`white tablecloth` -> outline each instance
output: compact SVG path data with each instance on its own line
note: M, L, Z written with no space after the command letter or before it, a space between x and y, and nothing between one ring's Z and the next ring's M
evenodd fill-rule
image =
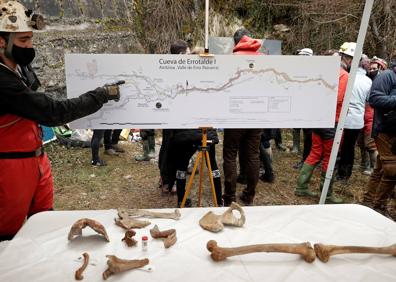
M88 252L94 265L89 265L84 273L84 281L102 281L102 273L107 268L105 255L112 254L125 259L136 259L149 258L152 271L134 270L110 277L107 281L333 281L396 281L396 257L381 255L357 254L331 256L329 263L323 263L317 259L311 264L305 262L297 255L274 253L258 253L232 257L220 262L214 262L206 248L206 243L210 240L216 240L219 246L228 247L266 243L296 243L305 242L344 245L387 246L396 243L396 223L367 208L357 205L317 205L313 206L282 206L244 207L247 220L243 228L233 228L227 227L219 233L212 233L202 229L197 222L209 209L220 215L226 208L193 208L181 210L182 218L178 221L163 219L149 219L153 224L143 229L136 229L139 240L144 234L149 237L148 251L142 251L140 239L137 247L128 248L121 240L125 231L113 223L117 210L87 211L59 211L40 213L30 218L13 240L0 249L0 281L49 281L53 282L74 281L74 272L82 265L78 259L84 252ZM89 228L83 229L83 236L68 242L67 237L71 225L83 216L100 221L106 228L110 238L110 244ZM151 238L149 231L154 225L158 225L160 230L175 228L177 232L178 243L166 250L161 240Z

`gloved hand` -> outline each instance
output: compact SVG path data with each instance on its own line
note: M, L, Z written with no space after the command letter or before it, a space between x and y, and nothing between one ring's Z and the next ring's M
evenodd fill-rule
M120 94L119 85L125 84L125 80L121 80L114 83L104 85L103 88L108 98L108 100L112 100L119 101L120 97Z

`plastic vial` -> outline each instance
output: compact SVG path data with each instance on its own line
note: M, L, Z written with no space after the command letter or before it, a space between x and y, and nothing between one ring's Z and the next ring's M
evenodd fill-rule
M148 238L147 236L143 236L142 239L142 251L147 251L148 249Z

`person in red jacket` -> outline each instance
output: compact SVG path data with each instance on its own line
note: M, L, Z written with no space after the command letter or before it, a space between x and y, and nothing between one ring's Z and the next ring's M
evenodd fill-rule
M308 185L313 174L313 172L317 164L321 161L321 175L320 190L322 189L324 182L334 139L337 125L343 102L348 80L348 72L350 68L356 47L356 43L350 42L346 42L341 47L339 51L341 58L341 66L340 70L335 119L336 126L334 128L318 129L314 129L312 135L312 147L309 155L302 166L297 182L297 186L295 190L295 195L300 196L306 196L313 197L317 196L317 193L313 192L308 189ZM332 203L342 203L343 200L335 196L332 190L332 180L327 194L326 201Z
M231 202L236 200L236 186L237 172L236 159L238 151L243 152L243 156L238 156L243 159L247 182L247 186L240 195L240 200L246 205L252 205L255 194L255 190L259 177L260 159L259 161L260 152L259 148L262 129L224 129L223 159L224 179L224 192L223 194L224 206L229 206ZM260 55L259 51L261 44L258 40L252 39L249 32L245 29L238 29L234 35L234 40L235 46L232 53L239 55Z
M53 206L53 180L49 160L42 147L42 131L39 125L54 126L60 125L96 112L109 100L116 100L120 98L118 84L108 85L86 93L77 98L61 100L55 100L48 94L35 92L40 84L29 66L35 55L33 44L33 30L42 28L41 22L42 17L34 14L17 1L1 1L0 7L0 149L0 241L12 239L21 227L27 216L43 211L51 210Z

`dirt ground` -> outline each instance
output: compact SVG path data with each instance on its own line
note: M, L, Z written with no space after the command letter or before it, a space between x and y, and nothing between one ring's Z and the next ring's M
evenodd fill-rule
M153 160L149 162L136 162L133 157L142 152L141 144L121 140L119 145L127 151L117 156L108 156L103 154L103 147L99 152L108 165L104 167L94 167L90 165L91 153L90 148L67 148L55 142L46 145L47 152L51 160L55 184L55 209L60 210L108 209L121 207L132 208L169 208L176 207L177 200L175 195L162 195L159 185L159 172L157 162ZM272 184L259 181L256 191L256 196L254 200L254 205L286 205L317 204L319 200L295 196L293 192L299 171L292 166L300 159L300 155L288 151L284 152L273 148L274 169L276 176L276 181ZM357 203L361 197L369 177L360 173L358 166L360 161L356 158L354 172L348 183L335 182L335 192L343 197L346 203ZM212 205L210 188L205 167L204 172L203 207ZM311 182L311 189L318 192L320 170L316 169ZM198 177L196 175L191 195L193 206L197 206ZM291 146L291 130L283 130L284 145ZM222 142L216 147L219 165L222 169ZM158 154L161 138L156 136L156 149ZM243 186L238 183L237 193L242 192Z

